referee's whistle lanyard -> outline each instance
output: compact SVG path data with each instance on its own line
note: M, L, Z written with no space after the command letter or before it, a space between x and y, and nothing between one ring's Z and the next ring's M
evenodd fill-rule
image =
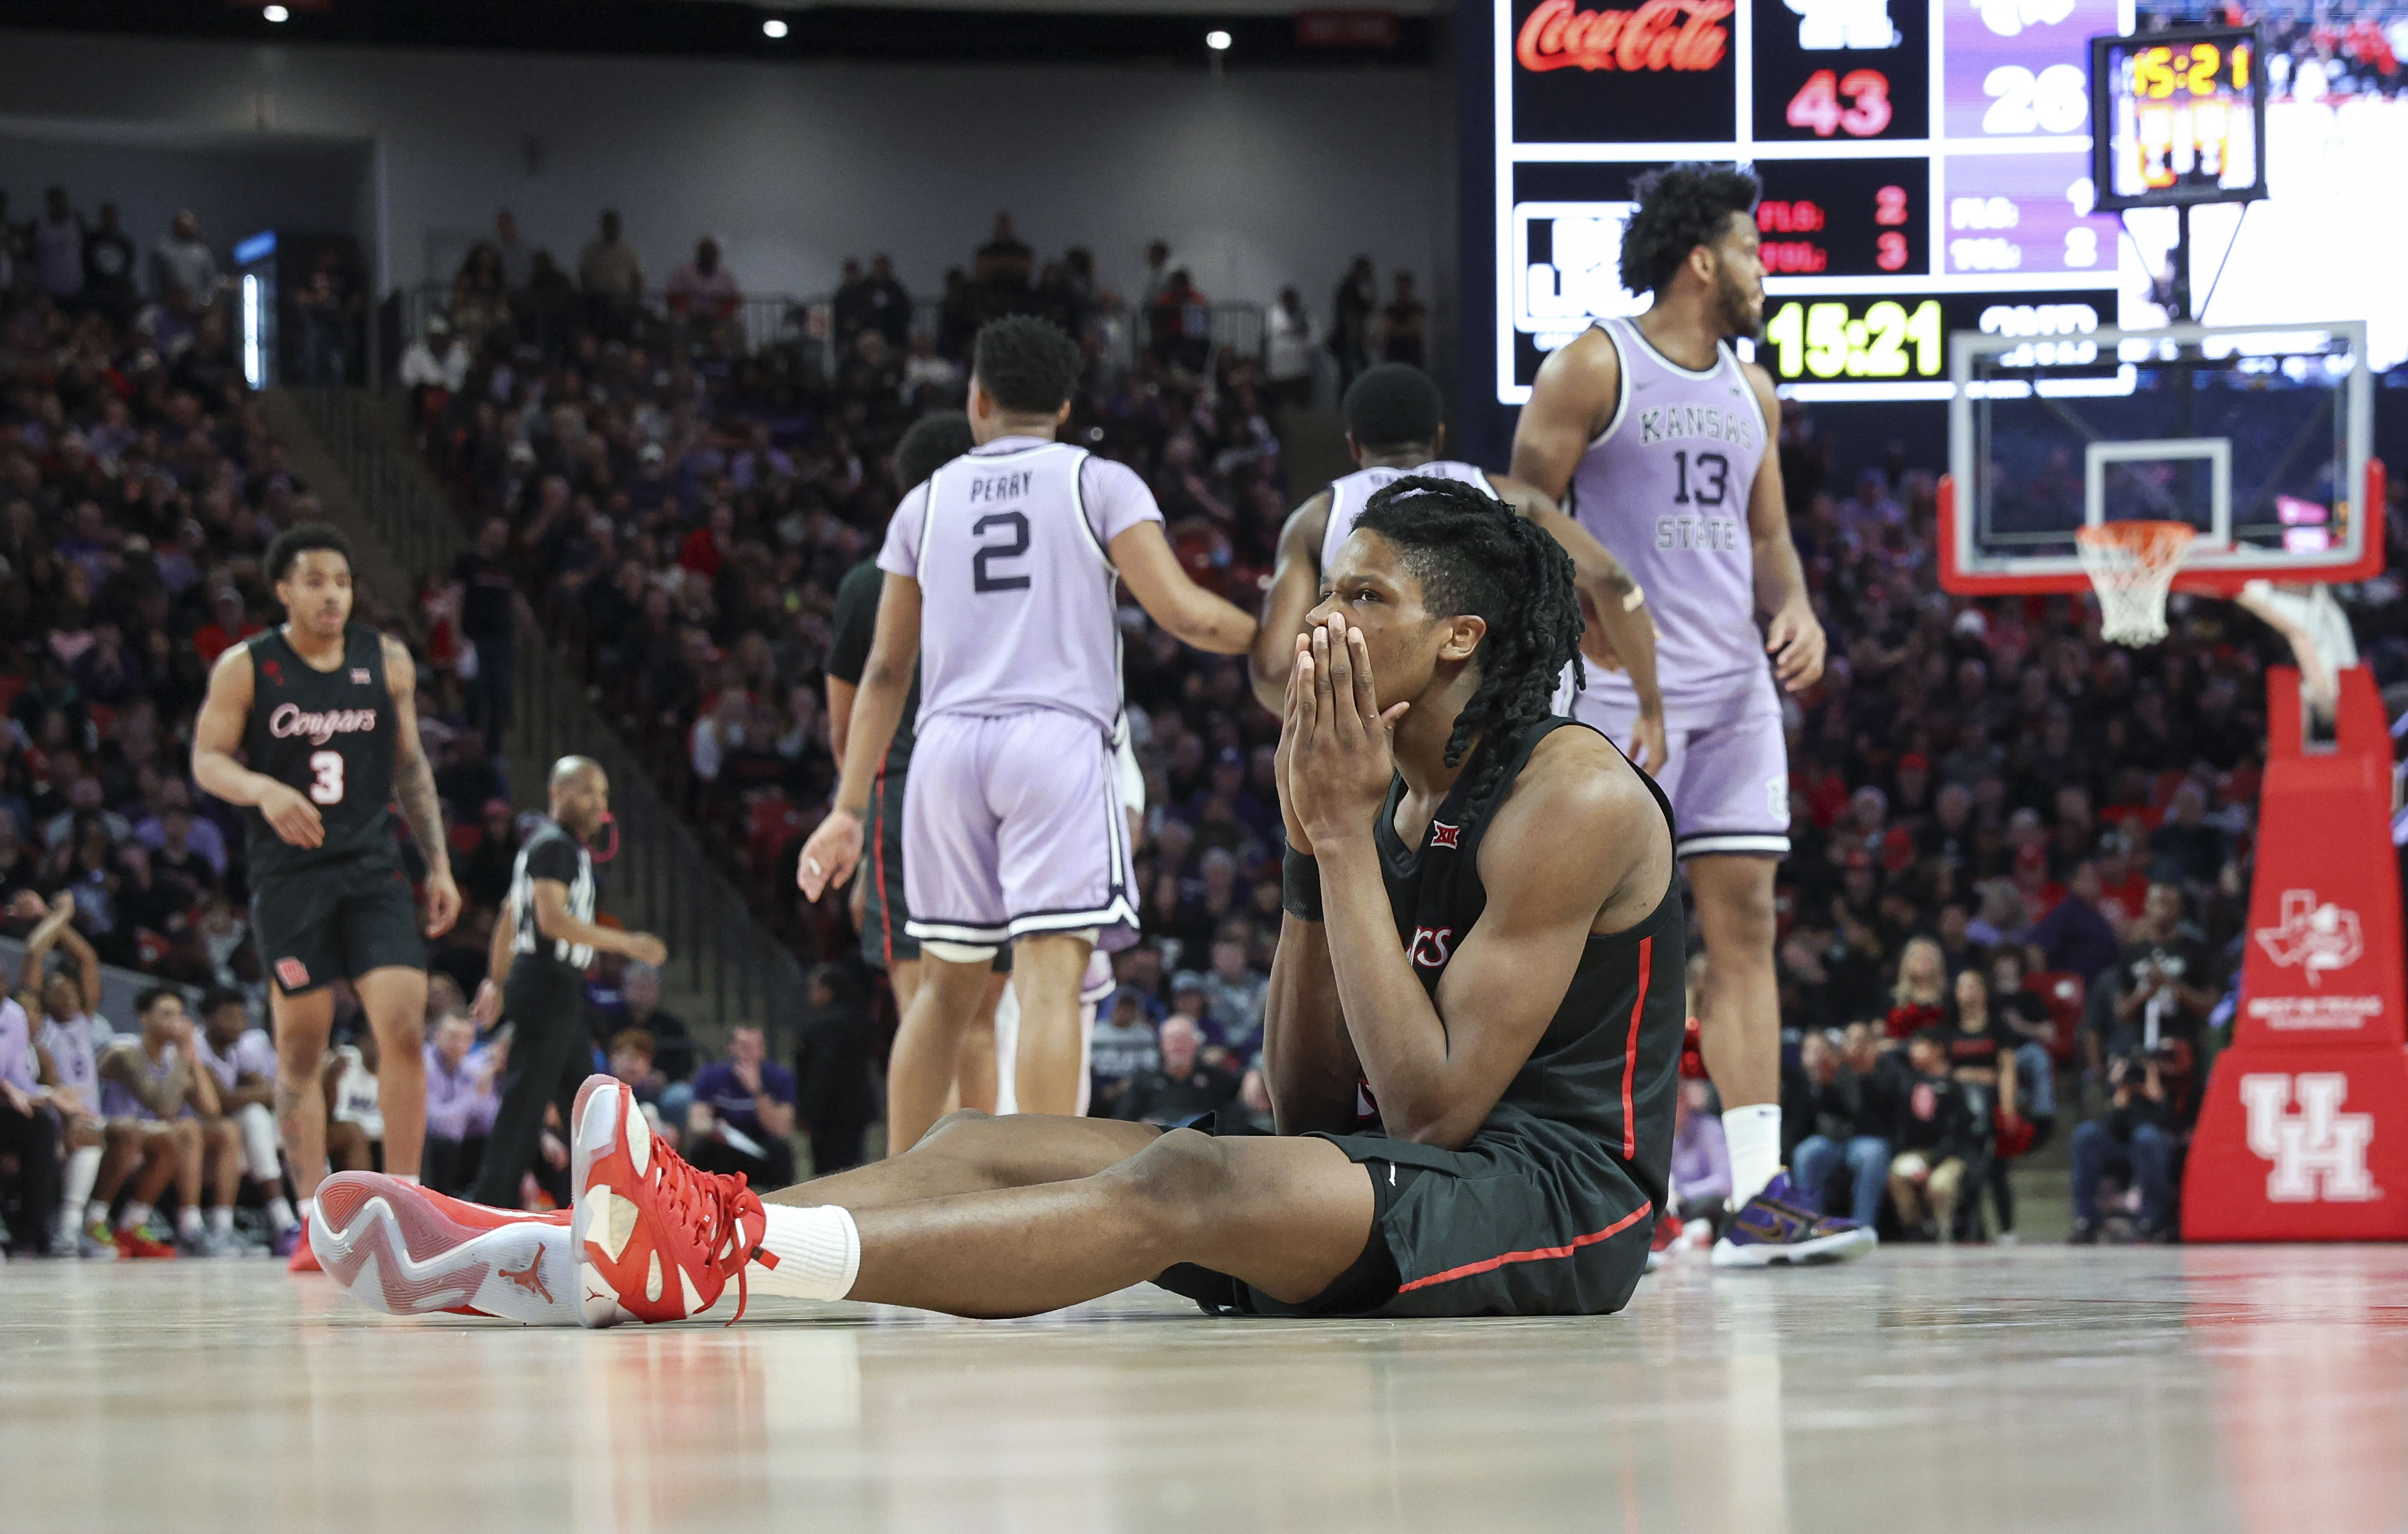
M597 833L607 833L607 847L600 849L589 849L589 854L593 862L598 865L609 862L618 854L620 848L620 839L614 817L606 810L601 816Z

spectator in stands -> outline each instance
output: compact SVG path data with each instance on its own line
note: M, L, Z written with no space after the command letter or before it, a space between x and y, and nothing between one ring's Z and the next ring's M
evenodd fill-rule
M1896 1149L1889 1168L1889 1190L1902 1226L1912 1238L1952 1242L1956 1240L1957 1202L1967 1168L1979 1153L1981 1136L1988 1132L1987 1125L1977 1125L1963 1091L1947 1074L1947 1054L1936 1032L1917 1032L1905 1045L1908 1062L1898 1090L1898 1112L1890 1140Z
M600 213L597 237L583 248L578 261L578 284L588 299L588 325L607 338L626 339L631 330L643 290L643 267L633 247L622 238L621 219L614 209Z
M509 290L498 252L489 244L480 242L471 248L455 276L451 295L451 320L453 327L473 351L496 338L508 339L512 333L513 317Z
M726 1059L704 1067L694 1081L694 1101L687 1119L682 1153L695 1167L707 1171L746 1174L755 1185L775 1188L795 1181L795 1160L790 1139L796 1122L797 1084L793 1071L767 1056L766 1037L758 1025L743 1025L732 1030Z
M179 995L170 987L152 986L136 995L139 1035L113 1040L95 1063L102 1085L103 1109L113 1128L128 1125L146 1167L118 1224L118 1242L122 1254L143 1256L172 1254L149 1228L153 1207L171 1180L179 1196L173 1251L199 1258L238 1255L232 1230L232 1207L243 1170L243 1147L236 1123L222 1115L216 1077L199 1064L194 1027Z
M2022 1109L2017 1054L2019 1039L1992 1004L1989 976L1978 966L1960 970L1955 978L1949 1022L1935 1031L1947 1054L1949 1076L1962 1089L1973 1124L1976 1153L1969 1158L1968 1175L1977 1195L1985 1184L1993 1196L2000 1238L2013 1238L2015 1209L2006 1158L1994 1153L1993 1125L1998 1135L2021 1134ZM1965 1211L1971 1223L1978 1225L1978 1204Z
M862 296L866 328L881 333L890 348L899 351L905 347L911 333L912 304L909 292L896 277L890 256L882 251L873 256Z
M1406 270L1395 273L1392 297L1382 312L1382 352L1383 361L1424 366L1426 308L1416 294L1413 275Z
M201 235L196 216L187 208L174 215L168 231L153 246L150 259L150 288L153 296L165 303L172 293L180 291L194 309L206 308L213 305L222 282L215 255Z
M515 693L517 598L515 574L507 557L512 530L506 518L487 518L474 547L458 557L452 571L463 635L476 649L476 674L468 688L469 721L479 728L486 753L498 754L508 730Z
M1125 985L1114 992L1108 1009L1098 1017L1092 1039L1090 1055L1092 1112L1107 1113L1136 1079L1159 1068L1160 1055L1154 1025L1146 1015L1146 993L1136 987Z
M992 293L1003 295L1015 294L1027 289L1033 269L1034 252L1017 235L1010 213L997 212L990 238L975 251L973 279Z
M477 1027L465 1010L454 1007L436 1022L424 1049L428 1103L422 1166L424 1183L438 1192L463 1197L474 1184L484 1145L500 1104L496 1084L500 1056L477 1048Z
M1268 986L1268 976L1251 968L1252 927L1249 918L1240 915L1223 923L1211 946L1209 968L1201 972L1183 972L1173 979L1174 993L1194 985L1205 1009L1200 1021L1207 1022L1230 1057L1242 1062L1259 1051Z
M328 1052L322 1082L327 1109L326 1150L330 1167L336 1170L373 1170L380 1161L383 1126L378 1077L380 1046L374 1032L359 1017L355 1002L347 994L338 998L338 1009L351 1011L357 1025L353 1042L340 1044Z
M2102 894L2097 863L2085 859L2075 867L2065 896L2032 930L2028 941L2042 953L2047 969L2076 974L2086 982L2112 968L2118 951L2114 927L2100 909Z
M672 1122L662 1111L662 1098L668 1085L655 1066L655 1045L650 1034L639 1028L621 1028L608 1038L604 1057L608 1073L630 1086L652 1131L675 1149L682 1139L682 1121Z
M2140 1196L2139 1239L2148 1242L2172 1240L2171 1167L2178 1124L2164 1077L2165 1052L2119 1052L2111 1060L2107 1070L2108 1103L2101 1117L2077 1125L2070 1141L2071 1190L2074 1220L2070 1240L2074 1244L2096 1243L2101 1232L2099 1198L2102 1182L2111 1175L2126 1178Z
M135 246L121 227L119 208L113 201L100 204L97 227L86 234L82 254L84 272L83 301L98 308L114 322L121 324L131 319L140 301L136 280L137 255Z
M1157 1030L1161 1065L1137 1076L1113 1108L1112 1118L1168 1125L1229 1106L1239 1094L1240 1077L1235 1072L1205 1063L1198 1057L1204 1036L1196 1017L1176 1011Z
M673 271L664 295L669 312L693 325L693 334L704 337L712 351L731 350L724 329L739 309L741 294L735 275L723 265L721 248L715 239L706 237L698 242L693 259Z
M1323 340L1318 323L1307 309L1297 289L1291 285L1282 289L1276 303L1266 314L1264 400L1274 409L1300 409L1312 404L1313 355Z
M276 1051L265 1030L252 1025L250 1007L241 992L222 988L208 991L201 1000L201 1033L194 1045L199 1063L215 1081L220 1111L241 1144L240 1170L252 1186L268 1219L272 1246L279 1255L288 1255L299 1221L284 1191L279 1129L273 1107L277 1068Z
M1670 1166L1670 1207L1684 1217L1710 1217L1727 1203L1731 1190L1731 1172L1727 1147L1710 1083L1700 1079L1684 1079L1679 1082L1674 1140Z
M1356 375L1370 365L1370 333L1378 301L1375 271L1370 258L1358 255L1336 288L1328 344L1338 365L1337 387L1341 396Z
M2107 1056L2157 1055L2164 1042L2177 1039L2193 1052L2220 989L2216 964L2197 928L2186 920L2186 896L2172 882L2153 882L2149 886L2143 915L2118 958L2114 973L2112 1027L2104 1045Z
M1944 1013L1949 983L1946 963L1938 940L1920 935L1907 941L1901 952L1885 1025L1887 1038L1893 1041L1904 1039L1941 1024Z
M1870 1023L1850 1024L1838 1049L1823 1032L1810 1032L1801 1042L1801 1076L1793 1083L1784 1119L1807 1130L1791 1155L1793 1183L1819 1212L1842 1212L1870 1229L1878 1216L1892 1161L1890 1139L1899 1111L1888 1065L1881 1048L1882 1036Z
M799 1112L810 1143L812 1175L824 1175L862 1164L865 1134L881 1111L870 1076L876 1031L869 1011L842 966L823 963L810 971L796 1058Z
M529 285L533 250L521 238L513 212L507 208L497 210L494 221L494 235L491 244L497 257L506 290L512 294L523 292Z
M54 185L46 190L44 212L31 226L35 276L40 290L64 305L78 299L84 283L84 230L80 217L73 210L65 188Z
M672 1085L690 1082L695 1068L695 1051L688 1028L678 1016L661 1008L661 973L655 967L633 962L625 967L623 982L626 1010L624 1025L643 1029L654 1038L656 1064Z

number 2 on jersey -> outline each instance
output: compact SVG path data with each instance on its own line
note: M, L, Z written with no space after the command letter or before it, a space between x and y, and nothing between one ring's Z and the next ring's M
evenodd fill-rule
M972 558L975 593L1027 589L1032 584L1028 574L994 574L990 568L990 561L1012 558L1029 552L1030 537L1027 516L1016 510L988 514L975 521L971 530L974 537L983 536L992 526L1010 529L1011 540L982 545Z
M337 752L322 751L311 754L308 764L313 775L313 781L307 790L308 797L320 806L330 806L342 802L345 791L345 764L343 756Z

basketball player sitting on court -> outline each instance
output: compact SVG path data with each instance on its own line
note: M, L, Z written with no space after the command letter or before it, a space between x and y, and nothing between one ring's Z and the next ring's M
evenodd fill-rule
M728 1288L817 1299L853 1298L987 1317L1040 1313L1153 1278L1222 1313L1417 1315L1592 1313L1618 1310L1636 1288L1667 1176L1684 1012L1683 919L1668 806L1604 738L1546 711L1580 633L1570 559L1508 507L1460 482L1410 478L1380 493L1338 556L1285 695L1278 788L1291 850L1265 1055L1280 1134L1258 1138L1068 1117L955 1115L901 1156L761 1198L738 1180L698 1173L651 1136L624 1082L589 1079L575 1112L573 1227L486 1211L373 1175L338 1175L322 1186L312 1238L330 1272L372 1309L416 1314L460 1306L536 1322L672 1321L708 1312ZM1360 1125L1357 1082L1368 1082L1382 1123Z
M1574 560L1584 615L1585 653L1605 668L1627 670L1640 704L1626 744L1636 766L1658 771L1665 764L1662 707L1656 676L1656 633L1641 590L1598 539L1536 487L1502 475L1492 476L1468 463L1437 458L1445 436L1440 392L1426 373L1408 364L1384 363L1368 369L1347 389L1342 403L1349 452L1358 467L1301 504L1284 523L1248 667L1254 694L1267 709L1279 712L1293 655L1293 639L1323 592L1324 577L1375 492L1407 474L1461 480L1501 499L1554 536Z

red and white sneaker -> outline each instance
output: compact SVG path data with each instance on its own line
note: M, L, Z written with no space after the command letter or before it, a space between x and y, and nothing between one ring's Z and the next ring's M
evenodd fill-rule
M616 1078L595 1074L582 1084L573 1107L572 1190L574 1248L579 1257L579 1317L586 1326L608 1326L615 1313L652 1323L699 1316L718 1300L730 1278L737 1280L739 1297L735 1317L740 1319L746 1297L742 1270L749 1260L776 1261L759 1251L767 1222L760 1199L741 1175L704 1174L653 1138L630 1089Z
M566 1211L538 1213L501 1211L453 1198L376 1172L334 1173L320 1186L308 1235L324 1270L355 1299L371 1310L396 1316L449 1312L500 1318L528 1325L569 1326L577 1323L574 1262Z
M288 1258L288 1272L295 1274L323 1272L322 1268L313 1252L310 1237L310 1227L315 1219L301 1222Z

